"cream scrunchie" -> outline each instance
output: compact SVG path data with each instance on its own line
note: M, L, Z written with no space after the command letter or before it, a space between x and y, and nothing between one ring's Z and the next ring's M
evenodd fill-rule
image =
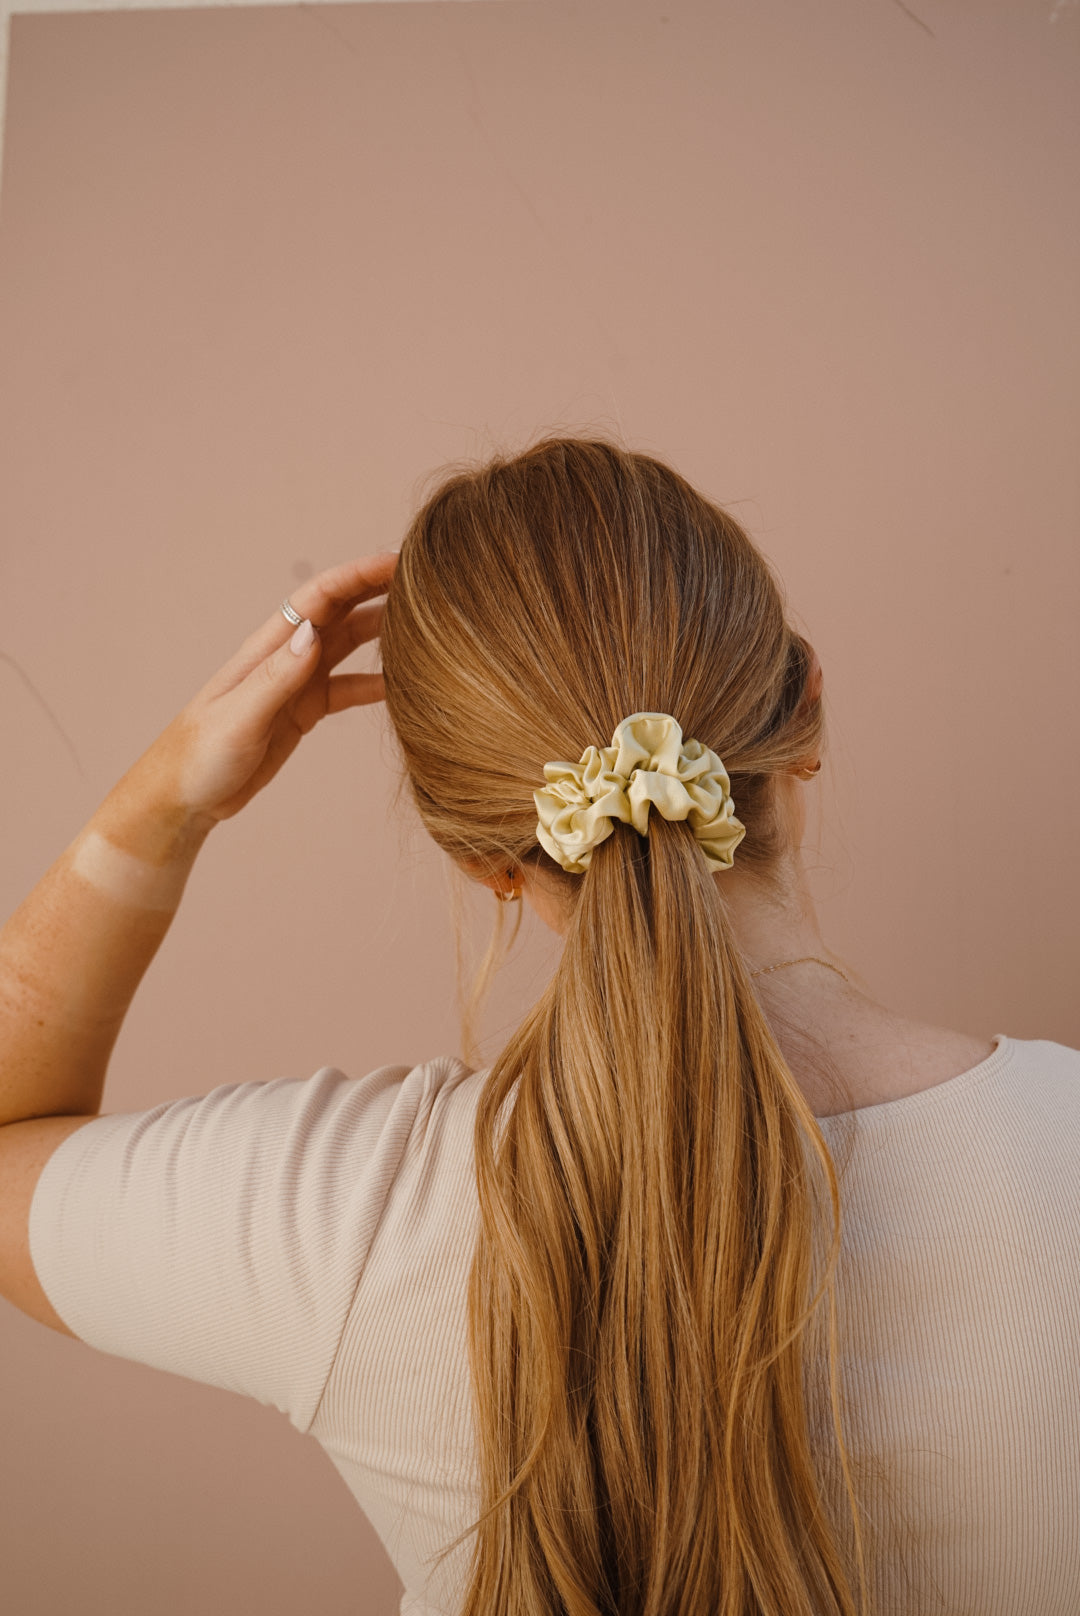
M567 871L580 874L588 868L594 848L612 833L614 819L632 824L639 835L647 836L650 805L667 820L689 820L711 870L731 867L735 848L745 834L745 827L734 817L729 778L718 755L695 740L683 741L681 727L671 715L645 712L631 715L616 727L610 747L588 746L579 763L549 762L543 767L548 786L533 793L539 819L536 835L543 848Z

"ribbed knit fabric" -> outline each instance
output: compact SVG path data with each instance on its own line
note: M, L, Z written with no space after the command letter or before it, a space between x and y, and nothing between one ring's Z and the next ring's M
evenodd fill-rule
M327 1067L310 1079L229 1085L138 1114L101 1116L70 1136L47 1162L29 1217L32 1259L47 1296L70 1329L97 1348L243 1393L279 1409L321 1444L378 1532L406 1587L400 1610L410 1616L456 1616L471 1541L436 1568L433 1556L472 1521L478 1508L464 1301L478 1218L472 1152L474 1110L485 1076L446 1056L417 1067L384 1067L358 1080ZM1053 1042L996 1035L994 1052L972 1070L923 1093L820 1121L831 1146L855 1120L851 1162L842 1179L844 1238L838 1282L842 1393L858 1414L855 1461L881 1468L888 1484L873 1512L880 1545L875 1591L884 1616L1076 1616L1080 1609L1080 1051Z

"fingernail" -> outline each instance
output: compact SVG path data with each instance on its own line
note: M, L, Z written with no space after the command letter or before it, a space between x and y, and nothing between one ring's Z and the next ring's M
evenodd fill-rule
M289 642L291 651L299 656L304 654L311 646L315 637L313 625L306 618L295 631Z

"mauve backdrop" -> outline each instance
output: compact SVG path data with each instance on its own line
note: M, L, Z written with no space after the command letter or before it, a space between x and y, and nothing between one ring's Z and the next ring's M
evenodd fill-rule
M1060 0L677 0L586 4L408 4L14 17L0 227L0 500L3 528L3 913L9 913L132 760L296 581L353 553L395 544L439 465L557 427L624 431L632 446L662 455L747 524L776 565L825 669L831 748L811 798L814 879L827 940L886 1004L970 1032L1079 1043L1077 805L1078 68L1080 13ZM401 1586L373 1533L318 1448L260 1405L91 1351L0 1307L0 1603L13 1616L387 1615ZM395 759L381 708L346 714L318 730L267 793L212 837L116 1051L104 1109L129 1111L233 1081L418 1060L458 1047L445 860L390 809ZM554 944L531 922L484 1021L488 1055L544 983ZM490 902L477 892L470 909L479 936Z

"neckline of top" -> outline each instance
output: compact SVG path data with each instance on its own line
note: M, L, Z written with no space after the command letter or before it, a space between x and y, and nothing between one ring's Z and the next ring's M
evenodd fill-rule
M887 1120L885 1113L894 1113L902 1106L906 1113L932 1102L940 1095L947 1099L1005 1068L1013 1058L1016 1050L1016 1041L1007 1034L998 1032L992 1035L993 1050L978 1063L953 1077L911 1094L816 1118L819 1125L850 1117L866 1118L869 1113L875 1113L877 1119Z

